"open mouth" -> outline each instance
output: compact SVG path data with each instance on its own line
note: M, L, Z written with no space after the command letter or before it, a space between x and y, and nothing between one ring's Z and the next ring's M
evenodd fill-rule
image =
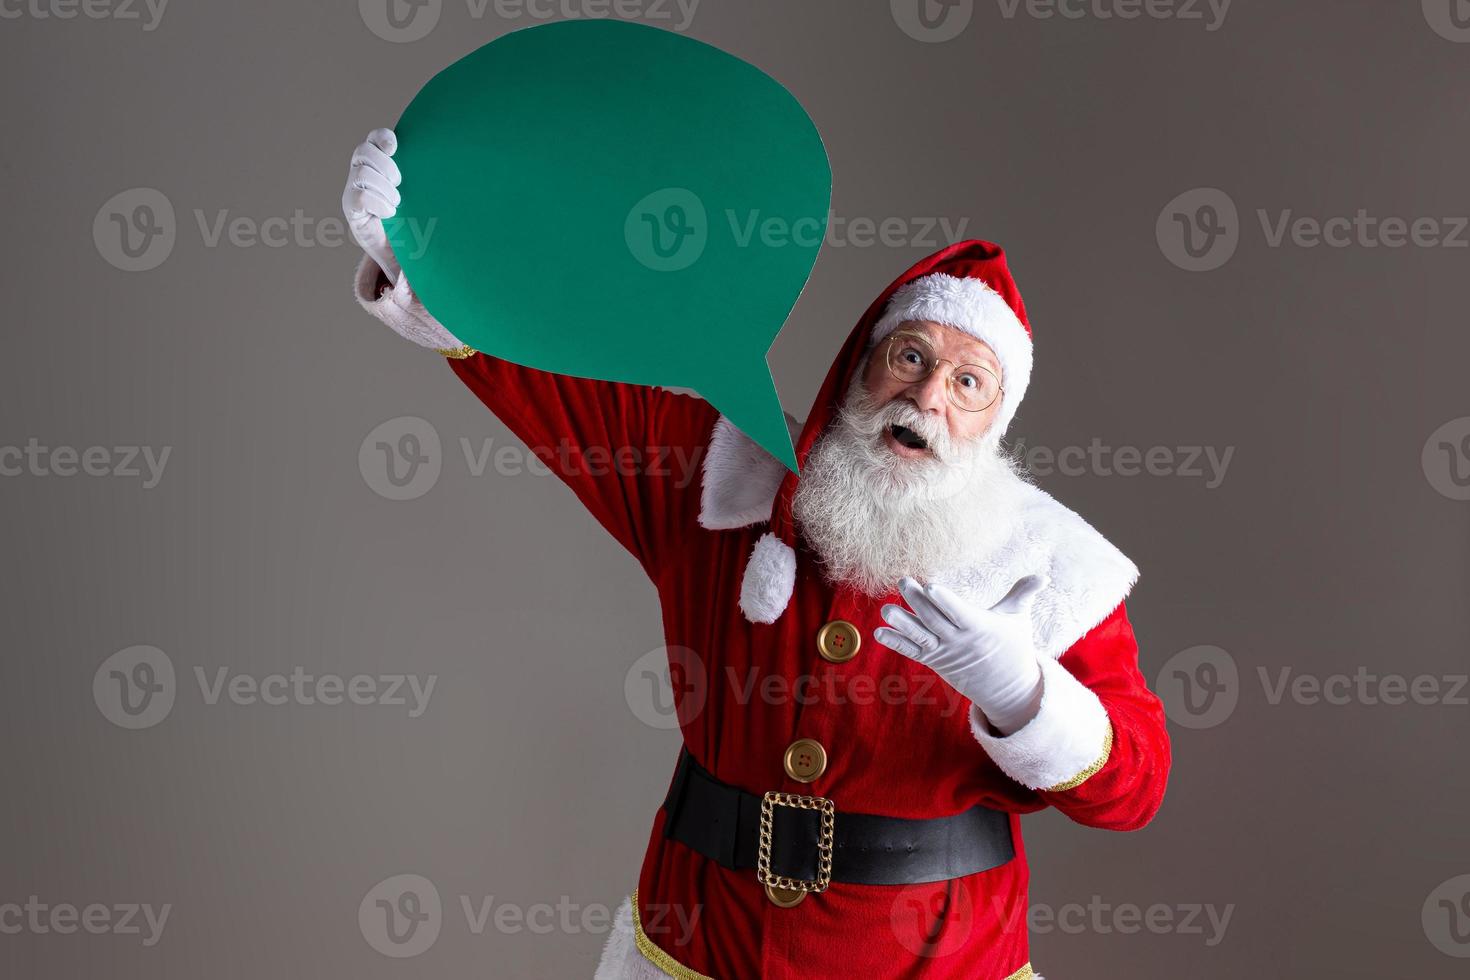
M925 450L929 448L926 440L915 431L902 425L895 424L890 426L889 433L896 442L907 448L915 450Z

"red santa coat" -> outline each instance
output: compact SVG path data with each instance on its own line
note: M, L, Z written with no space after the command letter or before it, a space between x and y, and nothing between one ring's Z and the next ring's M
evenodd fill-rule
M835 883L790 909L774 905L752 871L731 871L663 835L665 814L657 805L633 905L623 912L597 978L648 976L735 978L966 978L1030 978L1026 924L1028 872L1020 816L1051 805L1085 826L1127 831L1145 825L1160 806L1171 758L1163 713L1138 669L1136 643L1123 601L1137 576L1134 565L1082 519L1033 486L1016 514L996 515L1011 528L1005 544L942 581L979 603L993 605L1022 575L1044 573L1050 584L1032 605L1033 637L1042 656L1044 695L1037 718L1010 737L996 737L935 673L872 640L882 605L900 596L867 597L824 579L815 556L797 542L794 571L768 528L788 524L796 478L698 398L658 389L559 376L476 353L450 362L459 378L558 474L603 526L632 554L658 589L668 648L692 651L699 665L673 664L675 679L704 676L697 690L676 683L675 695L685 747L717 779L757 795L772 791L827 797L842 811L921 819L949 815L982 804L1008 813L1017 855L998 868L945 882L897 886ZM1005 261L997 246L971 241L945 249L907 270L876 299L842 347L796 444L801 461L830 421L887 300L900 285L969 257ZM402 334L417 332L404 318L430 319L403 282L381 294L369 272L359 276L359 300ZM814 739L827 750L827 767L813 783L796 782L785 770L785 750L799 739ZM836 664L820 657L816 638L824 625L839 620L854 624L861 644L856 657ZM703 456L701 485L682 487L674 468L645 465L672 452Z

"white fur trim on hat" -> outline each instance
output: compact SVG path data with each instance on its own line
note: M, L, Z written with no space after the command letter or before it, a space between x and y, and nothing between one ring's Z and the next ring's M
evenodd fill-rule
M930 321L957 328L989 345L1000 361L1004 393L993 431L1000 435L1006 430L1025 394L1032 373L1033 345L1025 327L1005 299L982 279L957 277L936 272L907 283L896 291L874 329L871 343L875 345L905 321Z
M741 585L740 606L746 618L752 622L768 624L776 621L784 610L794 590L796 566L796 557L793 549L773 533L767 532L758 539L746 564Z

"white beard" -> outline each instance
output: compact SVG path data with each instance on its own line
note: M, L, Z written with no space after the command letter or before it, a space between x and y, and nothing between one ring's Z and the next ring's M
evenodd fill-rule
M952 570L972 566L1005 540L1025 481L1017 465L1001 450L998 436L986 435L955 444L942 421L922 413L909 401L898 400L874 407L861 383L861 368L848 390L832 428L819 439L808 456L792 502L794 520L808 543L814 548L830 581L845 583L870 597L894 593L900 578L910 576L928 581ZM898 457L883 441L883 434L893 423L905 426L922 435L933 454L927 459Z

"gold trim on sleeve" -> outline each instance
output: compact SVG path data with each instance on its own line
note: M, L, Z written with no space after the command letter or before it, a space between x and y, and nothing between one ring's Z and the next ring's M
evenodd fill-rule
M1006 980L1033 980L1036 976L1032 966L1029 962L1016 972L1004 979Z
M1044 789L1043 792L1054 793L1075 789L1102 769L1108 761L1114 744L1114 733L1110 720L1109 722L1100 757L1093 763L1076 776L1054 786Z
M632 916L636 945L641 954L655 966L677 980L714 980L712 978L685 967L653 942L646 934L642 926L638 894L636 889L631 897Z
M434 349L436 353L451 359L466 359L479 352L471 346L465 345L460 347L454 348Z

